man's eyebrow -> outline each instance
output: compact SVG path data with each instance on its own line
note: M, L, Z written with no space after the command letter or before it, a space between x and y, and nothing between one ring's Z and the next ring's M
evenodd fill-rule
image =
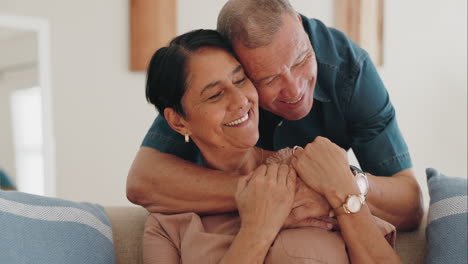
M307 49L303 51L298 55L294 61L294 63L295 63L304 56L308 53L309 53L311 49L308 47ZM272 74L274 75L270 75L262 78L258 80L253 80L254 83L259 83L270 78L274 77L279 74Z
M253 80L254 83L259 83L263 81L273 77L279 74L272 74L274 75L267 76L262 78L258 80Z
M297 56L295 62L300 59L308 53L309 53L311 49L310 50L309 46Z
M219 80L210 83L204 86L200 94L202 94L206 91L220 84L221 82L221 80ZM232 75L233 75L241 71L243 66L239 65L232 71Z

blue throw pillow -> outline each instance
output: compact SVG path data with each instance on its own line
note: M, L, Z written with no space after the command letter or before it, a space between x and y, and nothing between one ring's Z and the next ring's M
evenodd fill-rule
M15 186L6 173L1 168L0 170L0 189L8 190L12 190L16 189Z
M467 199L467 178L448 177L429 167L426 172L430 198L430 203L428 217L428 224L426 228L426 263L431 264L440 264L444 263L459 264L466 264L468 260L467 252L468 248L467 237L468 220Z
M111 225L102 207L95 204L75 202L12 191L0 191L0 263L14 263L21 264L25 263L50 264L78 264L87 263L106 264L115 262Z

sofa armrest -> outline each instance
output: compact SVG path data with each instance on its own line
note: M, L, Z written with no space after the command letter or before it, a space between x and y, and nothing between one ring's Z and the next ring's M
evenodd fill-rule
M147 218L148 213L145 208L134 206L117 206L113 207L105 207L105 211L112 225L113 239L116 257L116 264L142 264L142 240L145 222Z

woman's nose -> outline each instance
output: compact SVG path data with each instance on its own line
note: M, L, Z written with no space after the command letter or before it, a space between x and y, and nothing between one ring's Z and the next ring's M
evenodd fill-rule
M246 95L238 88L234 88L232 92L230 97L229 110L232 111L237 111L244 108L248 105L248 99Z

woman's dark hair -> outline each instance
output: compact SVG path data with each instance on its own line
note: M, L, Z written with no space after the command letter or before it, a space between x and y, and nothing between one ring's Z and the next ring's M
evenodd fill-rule
M155 52L149 64L147 75L146 92L147 101L154 105L161 115L164 113L164 109L168 107L173 108L179 115L186 116L182 105L182 97L186 90L186 80L187 76L186 65L189 57L204 47L214 47L223 49L232 54L234 54L230 43L216 31L199 29L183 34L173 39L167 47L161 48Z

